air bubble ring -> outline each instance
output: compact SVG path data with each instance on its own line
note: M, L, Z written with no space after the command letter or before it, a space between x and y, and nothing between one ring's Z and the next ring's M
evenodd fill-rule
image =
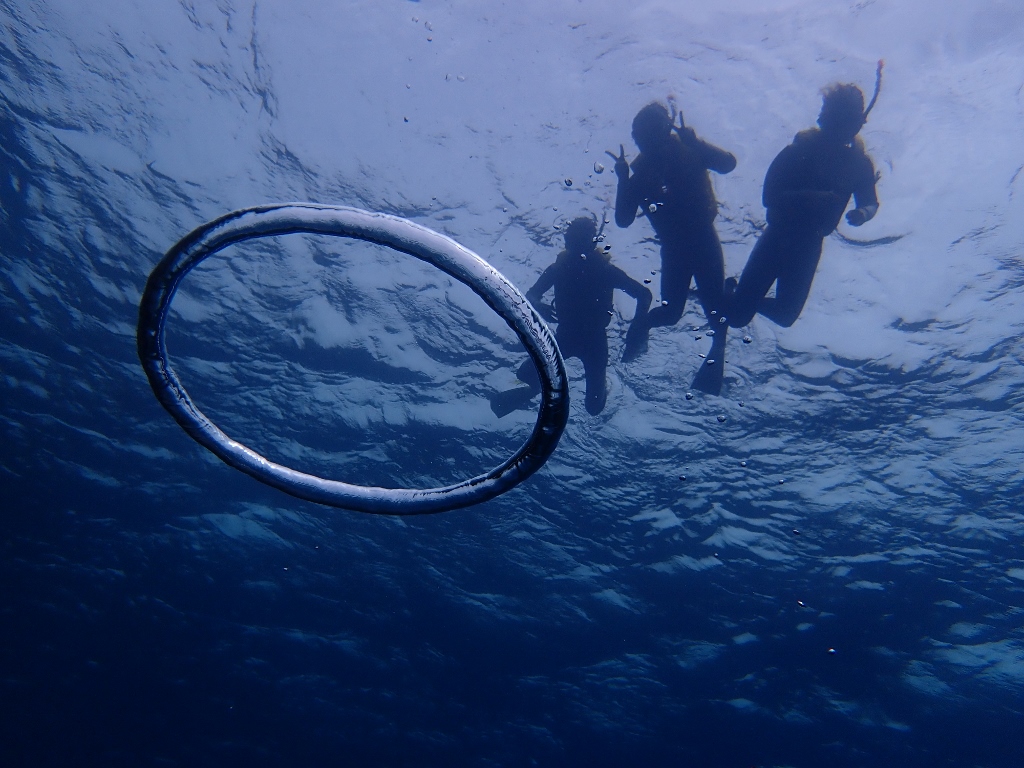
M556 447L568 419L568 386L564 363L551 332L524 296L501 274L479 256L449 238L406 219L347 207L294 203L261 206L235 211L198 227L171 248L150 275L140 305L137 344L139 357L157 399L191 437L229 465L267 484L299 498L325 505L384 515L411 515L435 513L472 505L496 497L526 479L544 464ZM425 261L470 287L516 332L536 365L542 385L542 401L532 434L513 456L489 472L449 486L426 489L393 489L354 485L303 473L273 462L229 437L196 407L168 362L164 334L171 301L182 279L203 260L231 244L251 239L295 233L304 233L353 238L383 245Z

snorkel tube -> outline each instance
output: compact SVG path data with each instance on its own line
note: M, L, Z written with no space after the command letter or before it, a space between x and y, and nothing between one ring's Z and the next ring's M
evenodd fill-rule
M868 105L863 114L863 118L866 122L869 114L875 105L879 95L881 86L882 72L884 64L884 60L880 59L877 64L876 71L876 77L873 95Z

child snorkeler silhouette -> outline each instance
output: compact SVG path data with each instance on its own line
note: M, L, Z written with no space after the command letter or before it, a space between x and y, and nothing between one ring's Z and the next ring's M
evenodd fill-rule
M652 298L651 291L611 263L610 255L598 246L599 234L595 221L588 217L578 217L568 225L564 234L565 249L559 253L554 263L544 271L526 296L545 320L557 323L556 340L563 357L577 357L583 362L586 382L585 406L588 412L594 416L602 411L607 400L606 371L609 357L607 331L613 310L613 291L619 289L636 299L636 311L631 327L645 320ZM494 394L491 399L492 410L499 417L526 405L540 390L539 379L533 362L527 359L516 374L527 385ZM554 288L554 307L545 304L541 297Z

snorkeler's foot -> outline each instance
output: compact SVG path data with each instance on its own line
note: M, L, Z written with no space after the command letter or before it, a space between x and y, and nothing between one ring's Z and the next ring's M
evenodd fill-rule
M494 393L490 398L491 410L497 417L501 418L516 410L528 408L532 399L537 395L539 390L528 386L519 386L509 390Z
M588 413L595 416L602 412L607 402L608 393L606 387L602 387L596 392L587 390L585 401L585 406Z
M648 328L645 326L640 326L632 325L626 335L624 350L622 356L622 362L627 363L646 353L648 349Z

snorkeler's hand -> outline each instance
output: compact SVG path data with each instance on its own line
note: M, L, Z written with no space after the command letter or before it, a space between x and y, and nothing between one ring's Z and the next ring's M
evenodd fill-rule
M860 208L855 208L846 213L846 220L851 226L858 227L864 224L868 219L866 212Z
M693 128L687 127L681 125L675 128L676 133L683 142L689 144L696 144L698 141L696 134Z
M620 143L620 152L618 156L612 152L606 150L606 154L610 156L615 162L614 170L620 180L624 180L628 178L629 174L629 164L625 156L624 146Z

